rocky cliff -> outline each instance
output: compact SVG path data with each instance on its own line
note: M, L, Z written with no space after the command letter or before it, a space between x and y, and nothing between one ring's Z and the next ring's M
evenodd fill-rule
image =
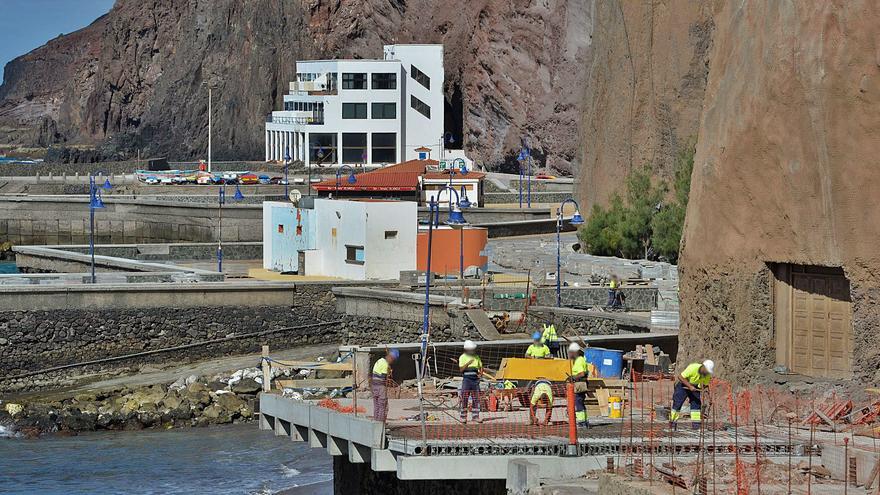
M726 374L754 379L754 371L772 367L777 361L777 338L785 329L774 326L771 269L776 262L842 268L851 285L854 339L851 351L855 376L875 383L880 377L880 333L876 330L880 319L880 272L876 239L880 238L880 176L876 164L880 151L880 47L875 26L880 25L880 8L872 1L828 2L782 2L747 1L726 3L715 18L715 32L688 207L681 264L682 350L688 357L713 356Z
M522 135L529 135L540 159L559 170L570 171L577 160L578 123L581 119L581 88L590 45L591 3L559 0L537 2L490 0L439 2L424 0L219 0L212 2L157 0L119 0L108 14L81 31L61 37L9 63L0 93L0 117L7 140L45 145L56 143L110 143L111 148L159 153L178 158L203 156L206 142L207 81L216 86L214 150L217 158L261 158L263 147L263 117L279 106L297 60L318 57L376 57L384 43L445 43L448 129L465 142L472 155L491 166L511 165Z
M649 2L620 1L596 2L592 19L594 27L592 51L581 93L583 118L580 133L581 168L578 177L580 197L588 204L602 203L623 184L624 178L633 169L650 168L656 177L671 179L676 158L685 146L693 146L697 136L709 61L709 54L714 26L712 2L696 2L688 0L662 0Z

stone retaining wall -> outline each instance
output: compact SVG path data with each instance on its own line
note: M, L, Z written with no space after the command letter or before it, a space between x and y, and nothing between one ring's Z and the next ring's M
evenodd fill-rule
M649 332L648 321L643 325L632 324L627 320L620 318L615 314L598 314L588 311L563 308L535 307L528 312L530 328L538 329L542 323L551 322L556 326L558 332L567 335L613 335L623 332Z
M0 311L0 378L61 365L183 345L231 336L341 320L331 325L311 328L284 330L269 334L163 353L17 380L0 380L0 391L55 385L59 376L131 366L131 364L200 359L235 353L259 352L261 345L266 344L273 348L284 349L298 345L323 343L344 344L373 344L418 341L421 324L417 322L362 316L350 316L336 312L336 299L327 284L299 285L288 304L219 306L206 304L200 307L174 305L120 309L104 308L98 311L89 307L46 310ZM449 329L449 323L431 328L437 340L460 340L466 336L462 328Z
M582 308L603 307L607 304L608 292L607 287L563 287L560 292L562 307ZM493 311L521 311L525 303L524 299L495 298L499 295L509 295L525 293L525 287L505 287L485 289L484 308ZM626 308L631 311L649 311L657 308L658 289L654 287L624 287L623 291L626 296ZM554 287L531 287L536 294L536 304L540 306L556 306L556 293Z

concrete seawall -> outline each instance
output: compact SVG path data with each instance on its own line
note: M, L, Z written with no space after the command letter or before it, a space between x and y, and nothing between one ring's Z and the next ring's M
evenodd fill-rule
M211 242L217 240L218 226L218 209L216 204L199 202L120 198L108 196L104 198L106 208L96 211L95 243L106 244L165 242ZM0 241L7 240L17 245L87 244L89 239L89 202L87 196L59 196L9 195L0 197ZM549 209L480 208L467 211L466 218L473 224L495 228L490 224L504 224L497 227L506 235L541 232L555 225L549 219ZM262 241L262 204L235 204L230 200L223 209L223 240L229 242ZM420 217L427 217L426 209L420 208Z
M106 208L96 211L95 243L190 242L208 242L217 240L218 211L216 205L142 200L119 200L108 197L104 200ZM0 196L0 238L19 245L70 244L87 244L89 240L89 201L87 196ZM262 236L261 205L228 205L223 208L223 239L227 241L260 241Z

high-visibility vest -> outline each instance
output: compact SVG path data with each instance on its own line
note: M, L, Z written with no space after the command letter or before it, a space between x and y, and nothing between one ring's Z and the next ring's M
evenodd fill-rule
M548 325L543 325L543 329L541 343L549 342L554 342L558 340L557 333L554 324Z

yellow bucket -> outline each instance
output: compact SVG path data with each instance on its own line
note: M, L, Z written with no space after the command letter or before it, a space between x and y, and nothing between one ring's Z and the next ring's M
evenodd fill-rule
M608 398L609 406L609 418L623 418L622 398L617 396L612 396Z

